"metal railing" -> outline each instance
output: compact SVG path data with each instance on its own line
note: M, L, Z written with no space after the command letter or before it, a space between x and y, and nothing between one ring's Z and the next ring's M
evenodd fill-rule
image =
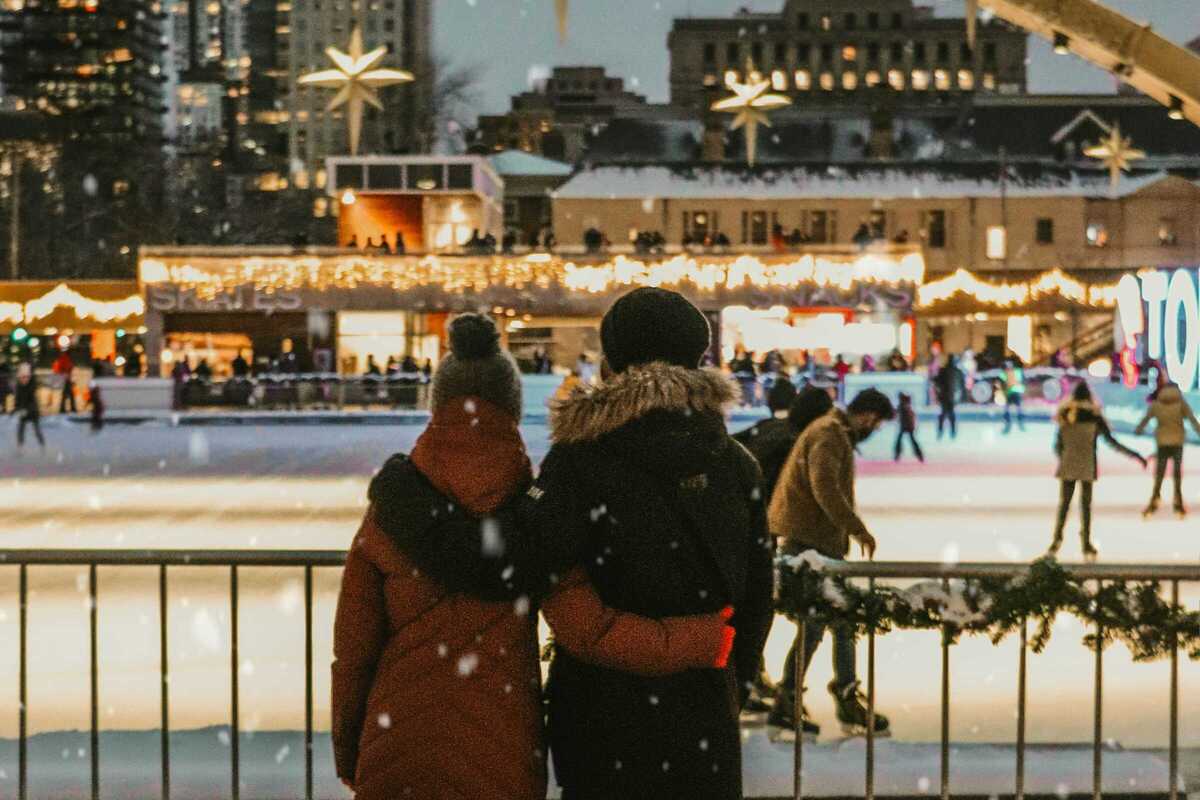
M867 580L872 593L878 580L941 580L945 589L952 579L1017 578L1029 568L1021 564L948 564L913 562L828 562L821 568L824 575ZM1100 588L1108 581L1152 581L1168 583L1173 604L1179 604L1181 582L1200 583L1200 565L1087 564L1063 566L1077 579L1096 582ZM943 628L941 637L940 738L940 798L950 799L950 649L952 637L950 628ZM1025 800L1028 620L1021 624L1018 675L1015 786L1014 800ZM1092 790L1093 800L1100 800L1103 793L1103 631L1097 626L1095 645ZM876 638L874 630L867 630L867 720L865 740L865 800L875 799L875 696ZM1179 800L1179 647L1173 645L1170 658L1169 755L1169 800ZM804 743L799 721L803 718L802 690L805 678L805 625L799 625L794 665L796 691L794 713L797 726L794 750L794 798L803 798L803 761Z
M239 568L304 568L305 640L305 800L313 799L313 571L317 568L335 568L344 565L345 551L85 550L0 550L0 566L11 565L18 569L18 703L18 800L26 800L28 793L27 721L28 717L28 574L30 566L86 566L88 570L90 689L90 754L91 798L100 799L98 600L97 567L102 566L141 566L158 568L159 649L160 653L161 796L165 800L171 796L169 725L170 717L167 584L168 568L205 567L229 567L231 705L230 710L231 788L233 800L240 798L239 651L238 628Z

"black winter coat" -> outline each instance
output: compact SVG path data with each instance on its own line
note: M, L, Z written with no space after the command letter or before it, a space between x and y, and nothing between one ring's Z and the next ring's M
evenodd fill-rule
M744 446L756 459L763 473L763 480L768 502L778 481L788 457L799 435L795 428L788 419L772 418L761 422L733 436L736 441Z
M27 419L40 419L40 409L37 397L38 386L36 378L31 378L27 383L17 382L15 389L15 398L14 411L19 412Z
M531 491L530 523L548 537L582 542L583 562L604 605L654 618L712 612L732 604L737 637L728 671L695 670L661 678L647 678L586 664L559 650L555 655L548 684L550 744L557 777L567 798L675 798L733 800L742 797L739 713L742 691L759 673L762 648L772 618L773 540L767 535L761 473L752 456L726 433L721 410L738 396L738 388L718 373L656 364L633 368L593 389L581 390L552 408L552 448Z

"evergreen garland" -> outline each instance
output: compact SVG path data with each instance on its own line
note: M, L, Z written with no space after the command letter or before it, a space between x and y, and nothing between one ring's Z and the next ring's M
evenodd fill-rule
M1200 660L1200 613L1163 599L1160 582L1107 581L1097 590L1095 579L1077 579L1051 557L1034 562L1026 573L1013 578L962 579L922 581L904 590L878 584L873 591L861 585L863 581L822 574L823 557L811 552L799 556L780 558L779 609L794 621L814 620L829 624L850 625L859 636L871 631L881 635L895 630L942 630L952 643L962 634L987 635L996 644L1020 628L1027 619L1034 627L1028 643L1035 653L1042 652L1050 640L1054 622L1060 613L1069 613L1091 624L1083 644L1092 648L1119 641L1127 646L1135 661L1144 662L1169 657L1174 646L1194 660Z

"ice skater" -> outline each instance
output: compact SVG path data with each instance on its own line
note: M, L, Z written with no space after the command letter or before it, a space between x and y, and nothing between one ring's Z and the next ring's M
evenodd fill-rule
M1151 499L1142 516L1148 518L1158 511L1168 461L1173 462L1174 512L1180 519L1186 516L1182 485L1183 456L1186 439L1185 421L1200 435L1200 424L1176 383L1167 383L1159 389L1145 416L1136 428L1135 433L1141 435L1152 419L1156 421L1155 438L1157 447L1155 477Z
M939 370L934 380L935 389L940 408L937 431L937 437L939 441L943 438L945 428L948 423L951 440L957 438L957 428L956 407L962 394L965 383L963 374L954 355L949 355L944 366Z
M102 396L102 392L97 380L93 379L89 384L89 391L88 396L90 408L90 428L93 434L99 433L103 428L104 421L103 418L105 408Z
M17 441L18 449L23 448L25 437L26 426L31 424L36 438L41 447L45 449L45 439L40 427L40 409L38 403L38 383L30 363L22 363L18 369L18 378L15 393L15 402L13 413L20 414L17 432Z
M1075 386L1072 399L1060 406L1057 416L1058 431L1055 446L1059 459L1057 476L1060 481L1060 500L1053 540L1048 552L1052 557L1057 554L1063 542L1063 530L1078 483L1081 487L1081 539L1084 558L1092 561L1099 555L1091 540L1093 486L1098 477L1097 462L1097 440L1103 438L1114 449L1146 466L1147 462L1143 456L1117 441L1098 407L1093 400L1089 386L1084 381Z
M1020 430L1024 431L1023 401L1026 390L1024 371L1021 365L1013 359L1008 359L1006 365L1003 379L1005 393L1004 434L1010 433L1012 426L1012 411L1015 406L1018 426Z
M902 457L904 439L907 437L919 462L924 463L923 452L915 436L917 424L917 419L911 396L905 393L899 393L898 424L899 432L895 443L894 458L897 463Z

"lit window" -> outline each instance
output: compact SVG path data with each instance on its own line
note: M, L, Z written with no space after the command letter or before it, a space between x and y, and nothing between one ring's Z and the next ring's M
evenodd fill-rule
M1095 222L1091 222L1087 225L1085 233L1087 245L1091 247L1103 248L1108 246L1109 242L1109 235L1106 227L1103 223Z
M1160 246L1165 247L1173 247L1178 245L1178 238L1174 219L1162 218L1160 222L1158 230L1158 241Z
M835 83L833 74L829 72L822 72L820 78L820 86L825 91L832 91L835 87Z
M830 31L832 28L832 17L827 14L821 16L820 21L820 26L821 30L826 31Z
M857 48L852 45L845 45L842 49L842 57L843 61L852 62L857 60Z
M877 70L869 70L865 76L865 82L868 87L876 87L880 85L882 81L881 73Z
M727 70L724 77L725 83L728 86L739 82L740 76L737 70Z
M892 89L899 91L903 91L905 87L905 74L902 70L896 69L891 69L888 73L888 82Z
M1006 247L1007 241L1006 228L1003 226L989 226L987 230L986 253L988 259L995 260L1003 260L1006 256Z
M995 91L996 87L996 80L995 73L984 73L983 78L983 88L989 91Z
M958 82L959 88L965 91L970 91L974 90L974 73L968 69L960 69L958 72Z
M935 86L938 91L948 91L951 87L950 73L944 69L936 69L934 73Z
M928 71L924 70L914 70L912 74L912 89L919 91L924 91L929 88L930 80L930 75Z
M707 87L712 87L717 85L718 81L718 77L714 74L709 73L704 76L703 85Z
M803 91L808 91L811 87L811 73L807 70L803 69L799 69L795 71L794 77L796 88Z
M848 91L852 91L856 89L858 84L858 77L856 73L852 72L845 72L842 76L842 84L844 89Z
M749 73L748 77L747 82L752 84L761 82L763 79L762 73L757 70L754 70Z
M772 84L775 91L786 91L788 88L788 82L786 73L782 70L775 70L772 74Z

